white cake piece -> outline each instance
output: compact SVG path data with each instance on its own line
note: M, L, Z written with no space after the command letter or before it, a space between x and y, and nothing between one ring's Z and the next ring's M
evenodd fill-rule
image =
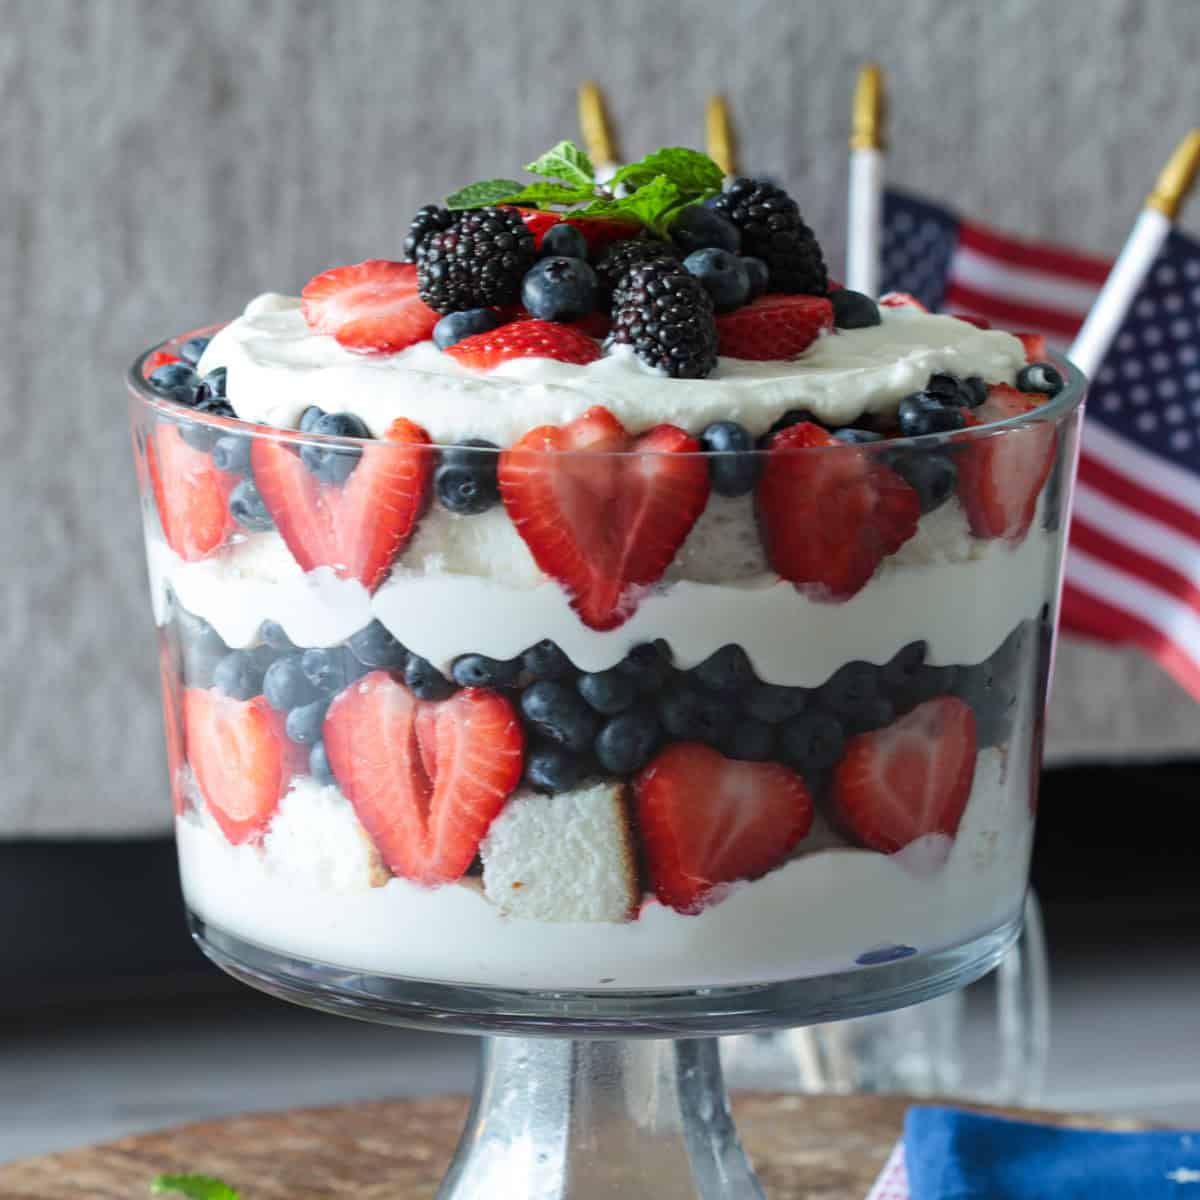
M549 797L524 788L513 795L493 823L481 847L484 893L505 915L547 922L621 922L630 918L638 900L637 877L623 783L601 782Z
M720 496L714 492L664 575L664 581L684 580L707 583L740 581L761 576L770 572L763 548L755 516L752 496L732 498Z

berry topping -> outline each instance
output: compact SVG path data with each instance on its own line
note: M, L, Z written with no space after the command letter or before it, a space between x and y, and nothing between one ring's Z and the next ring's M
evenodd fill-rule
M830 292L830 297L833 307L835 326L840 329L852 329L876 326L882 323L878 305L868 296L857 291L841 288Z
M629 344L644 363L674 378L705 378L717 363L717 337L712 302L703 284L676 261L658 258L629 268L613 295L613 327L609 339L614 344Z
M735 255L741 246L741 233L737 225L714 209L703 205L692 205L683 209L672 223L671 234L674 241L685 254L711 248L718 249Z
M599 727L599 721L594 712L581 696L564 683L547 680L534 683L521 694L521 712L537 733L571 751L580 752L589 749Z
M442 451L440 465L435 473L434 486L438 500L445 509L460 515L471 515L483 512L494 506L500 499L497 478L498 454L496 445L483 439L471 439L460 446L449 447Z
M404 244L405 259L411 263L415 263L418 248L422 241L432 233L446 229L453 222L454 214L447 209L437 205L427 205L418 210L411 222Z
M194 368L196 367L208 346L211 339L205 336L198 336L187 339L179 348L179 357Z
M250 532L263 532L274 528L274 522L253 479L243 478L235 486L229 495L228 504L230 514L235 522L242 528Z
M634 266L661 259L678 261L681 256L677 248L669 242L643 238L628 238L612 243L595 262L595 270L602 296L611 301L611 293L622 284L624 278Z
M563 747L553 743L538 743L528 749L525 761L525 780L536 790L549 794L556 794L574 790L592 771L593 765L586 755L573 754Z
M588 242L581 231L573 225L564 221L550 227L542 236L538 245L539 254L544 258L557 256L587 260L589 251Z
M498 660L485 655L472 653L459 656L452 665L451 672L454 681L464 687L500 688L515 685L522 666L519 660L507 661Z
M381 622L375 620L349 637L346 644L359 662L368 667L395 669L402 669L407 660L407 650Z
M315 276L302 291L302 309L306 322L317 332L331 335L348 351L363 354L391 354L431 337L439 316L417 296L416 268L410 264L379 260L370 260L353 265L339 267Z
M541 258L525 276L521 288L521 301L533 318L551 321L569 321L586 315L594 309L597 287L597 279L594 270L580 258L556 256Z
M775 435L757 492L757 511L767 557L777 572L818 599L843 600L855 594L868 582L883 559L915 534L921 509L917 493L893 471L866 451L844 444L812 423L801 423Z
M970 793L976 757L975 717L967 704L955 697L943 696L921 704L883 729L857 736L848 743L844 757L834 773L832 799L838 821L866 847L891 854L925 834L955 835Z
M1043 394L1049 396L1057 395L1065 386L1065 382L1060 372L1052 364L1045 362L1032 362L1019 370L1016 379L1016 387L1022 392Z
M770 273L767 264L760 258L744 254L740 259L748 280L750 287L749 297L751 300L767 292L770 284Z
M252 453L253 473L260 493L292 555L306 572L326 565L342 578L355 579L374 590L409 538L425 501L430 465L427 433L401 417L392 424L383 441L366 444L351 477L341 484L320 481L288 444L268 438L256 438Z
M630 707L636 698L637 690L634 678L614 667L608 670L580 675L576 682L578 692L591 708L602 714L614 715Z
M495 309L478 308L451 313L439 320L433 331L433 340L440 349L445 350L468 337L496 329L505 321Z
M534 680L569 678L575 671L568 657L553 641L546 639L527 649L522 656L522 663L525 670Z
M158 366L150 372L147 381L151 389L173 402L190 407L195 404L199 392L200 382L193 367L179 360L174 360Z
M802 219L795 201L782 189L766 181L738 178L731 182L724 193L706 202L709 207L731 221L741 231L741 248L746 254L763 259L769 267L771 289L776 292L825 296L828 290L828 280L821 248L812 232Z
M358 465L362 452L360 448L318 443L305 443L300 448L300 460L322 483L343 484ZM348 412L321 413L309 420L307 432L324 436L365 440L371 437L366 425L357 415Z
M158 368L181 362L180 357L165 350L160 349L153 352L147 356L143 364L143 376L148 379Z
M749 299L751 287L749 275L739 257L726 250L715 248L707 248L694 251L684 260L684 267L703 284L718 312L725 312L741 306Z
M910 293L898 291L892 291L881 296L879 302L880 306L894 308L911 307L923 312L929 311L926 305Z
M420 700L431 701L442 701L455 693L456 685L445 678L437 668L427 660L411 653L406 660L403 674L405 683L410 691Z
M813 805L802 778L780 764L736 761L700 744L682 743L667 747L636 777L635 790L638 819L650 881L660 902L684 913L694 913L703 907L719 884L761 877L781 863L812 827Z
M147 462L163 534L172 550L186 561L202 560L222 545L233 527L228 501L237 479L217 469L208 453L187 443L177 425L161 422L153 430L147 442Z
M234 474L244 474L250 470L250 456L252 445L252 439L241 434L230 434L218 438L213 445L211 452L213 463L219 470Z
M513 523L541 569L562 584L584 623L595 629L615 629L633 613L644 588L660 579L705 506L709 491L708 471L697 442L675 426L662 425L633 438L607 409L595 407L564 427L537 427L500 456L499 479L501 495Z
M833 327L833 310L830 301L821 297L769 293L736 310L718 315L716 325L719 342L719 353L723 356L762 361L794 358L810 346L822 332Z
M554 322L539 320L526 320L510 323L495 330L468 337L449 348L447 352L464 365L480 369L491 369L511 359L531 357L543 357L584 366L600 357L600 349L595 340L577 329Z
M331 706L324 727L324 742L333 773L388 867L396 874L430 887L455 881L467 871L492 821L520 779L522 768L522 735L510 702L496 694L470 687L437 704L421 700L389 674L377 670L340 695Z
M611 244L636 236L641 230L641 224L633 219L572 216L565 219L557 213L528 208L518 207L518 211L535 240L536 247L548 254L593 258L600 256ZM553 238L547 247L546 239L550 232L560 229L572 229L582 236L584 243L584 254L579 254L573 249L557 249ZM576 243L569 241L568 245L575 247ZM555 237L566 237L564 233Z
M954 460L950 456L924 451L907 453L902 452L887 456L888 465L917 492L922 514L933 512L942 506L955 492L958 480L958 470Z
M708 461L712 490L721 496L734 497L744 495L753 490L761 469L761 459L753 453L755 449L754 439L744 427L732 421L718 421L706 427L699 437L701 448L713 455Z
M418 287L420 297L429 307L442 314L468 309L513 303L518 299L522 280L536 259L534 239L517 211L511 209L486 207L454 214L444 228L430 232L416 247Z
M276 711L285 712L310 704L320 698L320 691L304 670L302 653L292 653L276 659L267 669L263 678L261 690L267 701Z
M927 390L907 396L899 402L897 416L900 433L907 438L954 431L965 427L966 419L964 411L955 398L938 395Z
M661 731L655 712L644 704L615 716L605 724L595 738L594 753L601 767L612 774L626 776L640 770L649 760L660 740Z

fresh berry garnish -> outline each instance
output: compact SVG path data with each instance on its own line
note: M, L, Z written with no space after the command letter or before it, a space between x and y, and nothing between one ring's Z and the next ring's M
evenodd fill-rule
M699 279L709 294L717 311L726 312L739 307L748 301L751 289L750 277L743 264L743 260L729 251L717 248L706 248L691 252L684 260L684 268Z
M461 310L510 304L518 299L522 280L536 259L534 239L518 212L510 208L484 207L455 213L444 228L431 232L418 243L416 250L418 289L420 297L429 307L442 314Z
M779 764L731 760L703 745L679 742L661 751L634 781L638 820L650 882L660 902L686 914L700 911L717 885L758 878L780 865L810 830L814 809L808 790L799 775Z
M713 208L702 205L690 205L678 213L670 228L672 239L685 255L705 249L714 248L736 255L741 246L741 233L737 225Z
M499 473L501 496L512 521L541 569L561 583L584 623L595 629L615 629L635 611L641 592L660 578L706 505L709 489L708 470L697 442L676 426L662 425L633 438L608 410L597 406L564 427L544 426L533 430L501 455Z
M318 332L332 335L348 351L363 354L391 354L430 338L439 316L417 296L417 268L411 264L380 260L368 260L357 264L335 268L312 278L302 291L302 310L308 325Z
M958 480L958 471L954 459L948 455L922 450L909 452L900 452L887 456L887 464L917 492L922 514L933 512L942 506L955 492Z
M829 298L833 306L834 324L838 329L852 329L878 326L881 322L879 308L874 300L862 293L844 288L830 291Z
M802 219L796 202L782 189L766 181L738 178L731 182L723 193L706 202L707 206L728 219L741 231L741 251L765 261L769 268L771 290L775 292L826 296L828 289L828 278L821 248L812 231Z
M833 327L833 307L828 299L816 296L769 293L738 309L717 316L716 325L719 342L719 353L723 356L762 361L792 359L810 346L822 332Z
M574 258L586 261L589 251L588 243L581 231L565 220L547 229L539 241L538 246L539 253L543 258L552 257L563 257Z
M374 590L411 534L426 497L431 463L428 434L402 417L394 422L382 441L367 444L352 475L344 484L322 483L287 443L264 437L256 439L252 453L253 476L264 501L294 558L305 572L327 565L341 578L355 579Z
M574 754L557 744L548 742L536 742L526 750L524 777L527 783L536 790L548 794L556 794L574 790L594 769L594 765L588 755Z
M955 399L935 394L928 391L922 391L905 397L900 401L897 411L897 418L900 434L905 437L915 437L964 429L967 422L964 409Z
M1019 370L1016 377L1016 387L1022 392L1037 393L1052 397L1058 394L1065 385L1065 381L1058 369L1048 362L1031 362Z
M717 363L717 335L712 302L705 287L676 260L656 259L631 267L613 293L613 325L610 337L612 344L629 344L641 361L673 378L697 379L706 377Z
M747 494L752 491L761 471L761 458L755 454L754 439L745 427L733 421L718 421L707 426L700 435L700 446L713 456L707 459L712 490L722 496L735 497Z
M1021 342L1025 351L1026 361L1030 363L1044 361L1048 352L1047 341L1044 335L1023 332L1014 334Z
M644 703L612 717L604 725L594 740L593 749L596 759L604 770L617 776L627 776L641 769L649 760L659 743L662 731L654 709Z
M540 259L525 276L521 286L521 297L524 307L534 318L549 321L568 321L585 316L594 309L597 289L597 280L594 270L580 258L553 256Z
M187 339L180 347L178 356L185 362L195 368L209 345L211 338L204 336L198 336Z
M980 537L1020 540L1029 528L1036 511L1038 497L1053 467L1057 440L1053 425L1047 422L1025 428L974 436L958 453L958 495L965 510L972 533ZM1046 397L1022 392L1006 385L992 385L987 400L973 415L983 423L1000 421L1036 410Z
M405 261L415 263L418 248L422 241L432 233L445 229L453 222L454 214L449 210L437 205L427 205L418 210L411 222L404 244Z
M599 341L603 341L611 331L611 320L604 312L596 310L570 323L571 327Z
M472 439L458 446L448 447L441 452L441 460L434 477L434 487L437 498L444 508L459 515L472 515L487 511L500 500L497 480L498 446L483 439Z
M504 318L495 309L478 308L451 313L439 320L433 331L433 340L440 349L445 350L468 337L495 329L504 323Z
M300 457L306 468L322 482L340 484L348 479L360 461L362 452L358 447L306 442L300 446ZM370 438L370 432L364 421L355 414L348 412L321 412L308 420L306 432L328 437L365 440Z
M576 753L589 750L601 723L592 708L572 687L559 681L543 680L532 684L521 693L521 713L535 733Z
M217 692L192 688L185 691L183 704L185 736L188 756L207 807L228 841L234 845L257 839L269 824L293 775L301 770L306 756L290 743L284 731L283 719L261 696L241 701Z
M661 259L679 261L682 257L677 247L668 242L645 238L626 238L611 243L595 261L594 266L599 286L599 301L605 309L611 308L612 292L623 283L625 277L634 266Z
M227 503L238 478L218 470L207 452L188 444L177 425L161 422L153 430L147 442L147 462L163 533L171 549L187 562L205 558L222 545L235 526Z
M537 209L517 208L523 221L533 236L538 250L542 249L546 234L551 230L564 225L578 231L584 238L589 258L596 259L613 243L629 239L637 235L640 229L638 222L621 218L587 217L563 217L558 214ZM561 249L547 252L560 254L567 253Z
M160 367L181 362L180 357L162 349L152 352L145 360L143 366L143 375L148 378Z
M770 274L768 266L762 259L748 255L744 255L740 258L750 286L749 299L752 300L765 293L769 290L770 282Z
M597 342L576 328L542 320L514 321L497 329L467 337L445 351L465 366L481 369L491 369L511 359L541 357L579 365L586 365L598 359L601 353Z
M852 738L834 774L832 796L837 819L857 840L870 849L892 854L925 834L955 835L970 795L976 756L975 718L969 706L956 697L944 696L926 701L884 728Z
M179 359L157 366L148 376L147 382L151 389L168 400L189 407L195 406L200 390L200 381L193 367Z
M813 423L801 423L775 434L756 496L758 517L767 555L775 571L818 599L843 600L855 594L868 582L884 558L895 551L916 532L921 506L916 492L891 469L862 449L843 443Z
M911 307L923 312L929 312L928 308L917 298L910 293L899 291L891 291L880 297L879 304L884 307Z
M388 867L396 874L429 887L452 882L466 873L491 823L520 779L522 768L522 733L510 703L498 694L468 687L443 702L422 701L387 672L375 671L335 698L324 724L324 743L332 771Z
M274 528L274 522L254 481L248 478L243 478L237 482L229 496L228 504L230 515L240 527L250 532L264 532Z

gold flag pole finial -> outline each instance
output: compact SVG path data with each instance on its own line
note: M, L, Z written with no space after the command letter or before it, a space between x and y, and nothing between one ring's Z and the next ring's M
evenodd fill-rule
M1193 128L1177 145L1171 157L1160 173L1153 189L1147 197L1145 206L1157 210L1173 221L1176 217L1183 202L1190 191L1200 169L1200 128Z
M885 101L882 70L877 63L867 63L860 69L854 95L850 144L852 150L868 149L883 150L884 146Z
M721 169L724 174L731 176L737 174L737 164L736 141L726 100L723 95L715 94L708 98L706 109L706 143L708 155Z
M602 91L595 81L586 81L578 87L578 116L585 147L594 165L613 164L620 161Z

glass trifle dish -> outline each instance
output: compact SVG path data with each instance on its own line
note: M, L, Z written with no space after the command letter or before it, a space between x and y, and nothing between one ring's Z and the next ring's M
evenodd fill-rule
M830 282L819 245L782 188L746 179L726 183L693 151L658 151L601 192L572 178L587 162L567 144L531 165L553 183L486 182L416 214L401 261L373 260L316 275L298 297L262 294L226 326L168 342L139 359L130 379L183 889L200 944L235 975L301 1002L380 1019L509 1033L693 1036L851 1015L931 997L990 968L1017 932L1031 847L1045 697L1082 379L1034 340L928 312L909 296L871 299Z

